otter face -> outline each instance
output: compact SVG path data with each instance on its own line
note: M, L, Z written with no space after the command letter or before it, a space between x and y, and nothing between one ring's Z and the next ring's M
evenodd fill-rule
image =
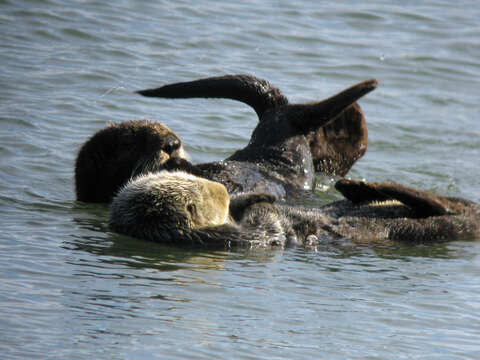
M162 165L171 158L185 158L186 155L178 136L163 124L142 120L136 120L110 125L94 134L80 149L75 166L75 175L77 200L88 202L109 202L122 185L135 175L160 169Z
M110 210L110 228L114 231L139 238L157 241L170 238L174 233L225 224L228 220L230 199L226 188L221 184L182 172L172 172L162 171L139 176L128 183L113 199Z
M210 226L220 225L226 223L228 219L230 198L225 186L220 183L197 177L184 173L173 173L174 180L179 178L186 183L180 188L185 202L185 207L187 211L192 228L199 229ZM189 190L192 196L187 195ZM171 178L167 174L166 178Z

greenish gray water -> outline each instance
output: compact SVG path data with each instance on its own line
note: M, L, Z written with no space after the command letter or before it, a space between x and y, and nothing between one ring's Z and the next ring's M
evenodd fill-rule
M345 1L328 4L307 1L221 2L115 1L0 1L0 282L0 353L3 359L120 359L183 358L292 359L316 358L401 359L475 359L480 357L480 241L465 241L423 246L359 246L347 242L322 244L316 252L300 251L213 252L181 250L122 237L106 231L107 208L74 202L73 165L77 150L86 138L109 122L146 117L163 122L179 134L195 163L221 159L246 144L257 120L253 111L241 103L225 100L155 100L138 97L132 91L168 83L227 73L250 73L269 80L294 101L311 101L326 97L363 79L379 78L380 87L361 101L369 127L369 150L348 175L373 181L389 180L448 195L456 195L480 201L479 177L480 133L478 110L480 95L480 9L475 1L410 1L397 5L378 0L364 4ZM339 197L329 188L324 202Z

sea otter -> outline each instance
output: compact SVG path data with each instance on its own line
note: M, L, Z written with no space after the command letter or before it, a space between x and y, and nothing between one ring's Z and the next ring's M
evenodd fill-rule
M170 84L159 88L139 91L141 95L152 97L175 98L210 97L235 99L250 105L259 116L259 123L253 132L248 145L223 161L212 163L193 165L186 161L175 159L165 164L167 168L187 171L199 176L220 182L225 185L230 193L247 192L267 192L279 198L293 201L304 196L299 190L312 189L315 171L327 174L344 176L355 161L363 155L367 147L367 131L363 114L356 100L376 88L377 80L368 80L353 86L323 101L306 104L289 104L285 96L277 89L264 80L248 75L227 75L180 83Z
M351 239L358 242L366 242L392 240L415 243L423 243L465 239L472 239L480 237L480 205L471 201L454 197L445 197L398 184L388 183L375 183L343 179L336 182L335 187L346 199L328 204L317 209L288 207L285 217L291 218L298 217L300 221L308 225L315 224L319 225L318 236L338 236ZM320 216L324 217L323 224L316 221Z
M78 154L75 165L75 183L77 200L87 202L109 202L120 187L129 179L137 174L156 169L173 157L184 158L185 152L178 136L166 126L162 124L145 120L137 120L116 124L112 124L94 134L89 140L84 143Z
M191 245L220 248L228 248L234 246L284 246L297 244L309 247L325 239L345 238L361 242L396 240L417 243L472 238L480 236L480 206L467 200L443 197L399 185L387 183L378 184L348 180L340 180L335 187L347 198L318 208L291 206L275 202L274 197L269 194L251 193L233 195L230 200L224 185L181 172L162 171L145 175L131 181L120 191L111 204L109 227L114 231L143 239L183 246Z
M160 171L141 175L127 183L117 194L110 205L109 227L113 231L138 238L183 246L198 246L214 248L223 248L236 245L283 245L289 233L285 226L279 219L273 206L274 197L267 194L244 194L233 196L231 200L226 188L220 183L197 177L188 173Z
M82 147L76 160L75 173L77 200L89 202L109 202L119 188L135 175L164 168L171 170L182 170L223 183L230 193L254 191L267 192L279 198L286 198L292 201L308 194L302 190L312 188L315 168L329 174L344 174L365 151L367 144L367 132L363 113L355 101L375 88L376 80L367 81L354 86L326 100L312 104L288 105L285 97L267 82L248 75L234 75L201 80L187 84L172 84L156 90L141 92L146 95L179 97L182 93L186 96L192 95L192 91L204 92L204 96L214 96L219 90L224 97L234 97L250 104L255 109L261 120L247 146L224 161L195 165L186 160L179 138L166 126L147 121L132 121L117 125L111 125L92 136Z

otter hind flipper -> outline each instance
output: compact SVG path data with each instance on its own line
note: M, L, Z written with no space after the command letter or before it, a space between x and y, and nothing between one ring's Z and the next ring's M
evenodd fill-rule
M315 171L338 176L345 176L355 162L365 154L368 146L368 131L367 126L363 112L358 103L355 103L334 120L317 131L313 131L306 136L309 142Z
M288 100L278 89L265 80L249 75L239 74L205 78L192 81L169 84L158 88L136 91L141 95L149 97L176 98L226 98L242 102L252 107L260 119L264 113L268 109L287 104Z
M376 184L362 181L354 180L342 179L337 181L335 185L336 190L340 192L345 198L351 201L356 204L361 203L376 201L385 201L391 199L388 195L383 193L378 190Z
M423 218L432 216L436 216L452 214L451 206L453 205L451 201L443 197L397 184L387 183L373 183L355 180L341 179L335 184L335 188L346 198L354 203L359 203L377 201L396 200L412 209L418 217Z
M438 216L452 214L450 207L450 201L443 197L434 194L400 185L389 183L381 183L376 186L378 191L387 195L392 198L397 200L414 210L419 217L423 217Z
M359 99L375 89L378 83L376 79L370 79L352 86L328 98L318 102L310 103L306 104L288 105L284 111L291 125L300 133L306 134L311 131L328 124L339 116Z

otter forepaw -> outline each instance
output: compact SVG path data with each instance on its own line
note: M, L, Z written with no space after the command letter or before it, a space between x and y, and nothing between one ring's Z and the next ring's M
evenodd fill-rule
M238 221L240 219L241 219L246 209L255 204L262 203L268 203L272 204L276 201L276 197L268 193L259 193L250 192L231 196L230 204L230 213L233 218Z
M173 171L181 171L194 175L201 176L201 173L194 164L183 158L173 157L171 157L168 161L163 164L163 168L168 171L172 172Z

